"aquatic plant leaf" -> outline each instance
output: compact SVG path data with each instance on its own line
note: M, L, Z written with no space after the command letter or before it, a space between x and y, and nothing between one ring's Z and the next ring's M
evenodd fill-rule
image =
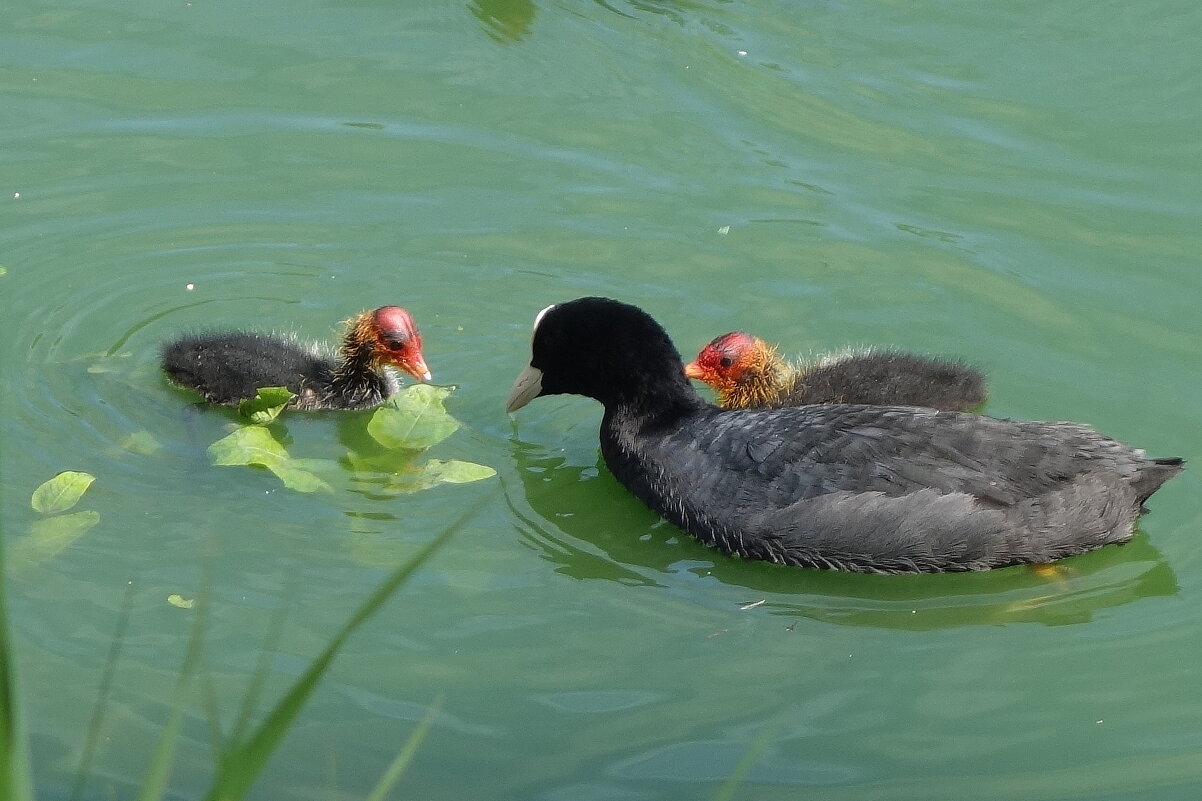
M23 566L39 564L57 555L99 522L100 513L92 510L57 515L34 521L28 534L10 545L10 557L15 566Z
M430 459L413 470L399 475L398 480L389 487L406 492L420 491L444 483L454 483L458 484L476 482L493 476L497 473L492 467L465 461L453 460L445 461Z
M265 425L273 421L279 416L286 406L296 395L284 387L264 387L257 389L256 397L242 401L239 405L239 413L255 424Z
M150 432L142 430L131 433L121 442L121 449L138 455L151 456L162 450L162 445Z
M167 598L167 602L176 607L184 609L192 609L195 605L195 599L184 599L180 594L172 593Z
M267 467L284 483L287 488L300 492L309 493L319 491L332 491L332 487L328 483L312 472L296 466L292 462L284 461Z
M58 514L72 508L79 500L96 478L87 472L73 471L63 471L39 486L31 496L31 505L34 510L46 515Z
M208 451L215 466L241 466L254 465L264 467L276 475L288 488L302 492L308 492L333 490L329 484L312 472L309 468L331 464L326 460L292 459L283 446L266 427L259 425L249 425L240 428L209 446Z
M452 393L453 387L442 387L425 384L417 384L407 388L374 412L367 426L368 434L385 447L396 449L424 450L446 439L460 427L460 423L446 411L442 401Z
M367 455L351 451L347 452L343 460L346 466L355 472L360 473L395 474L411 470L415 455L412 451L396 450L389 450Z
M257 465L270 468L274 465L289 458L284 446L274 437L270 430L262 426L253 425L241 427L209 446L208 452L215 465Z

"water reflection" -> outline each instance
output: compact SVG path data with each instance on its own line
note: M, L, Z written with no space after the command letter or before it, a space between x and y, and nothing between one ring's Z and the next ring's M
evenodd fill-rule
M494 40L503 44L520 41L529 34L536 11L535 3L531 0L471 0L466 7L483 24L486 34Z
M782 627L791 628L801 618L840 624L914 630L1022 622L1062 625L1089 622L1096 612L1144 598L1178 593L1177 576L1143 532L1126 545L1107 547L1060 562L1059 575L1045 578L1024 565L981 573L880 576L809 570L719 556L662 522L619 486L603 465L588 467L567 464L565 456L540 453L535 446L515 442L515 458L531 514L512 498L506 498L515 516L525 524L522 539L556 566L556 571L580 579L601 579L646 586L667 586L668 576L684 569L702 579L747 589L746 602L783 619ZM668 541L678 536L680 541L675 548Z
M467 4L468 11L480 21L486 34L495 41L504 44L521 41L530 34L537 8L533 0L471 0ZM664 17L679 25L684 25L688 20L688 13L712 8L715 2L726 4L731 0L713 0L709 2L690 2L686 0L593 0L597 5L613 13L633 19L640 13L648 13ZM724 28L721 33L730 33Z
M626 8L632 11L651 13L667 17L677 24L684 24L687 18L684 12L704 9L712 7L714 3L696 2L689 2L689 0L593 0L596 4L612 12L630 17L635 15L622 9ZM716 0L716 2L729 3L731 0Z
M588 468L567 466L563 456L549 457L538 453L534 446L516 442L515 453L526 501L538 516L532 516L506 492L506 501L515 517L526 525L519 531L523 540L556 566L556 571L577 579L606 579L632 585L663 586L655 575L668 573L681 556L671 548L649 548L641 539L638 532L650 535L657 522L655 516L632 497L622 497L619 502L605 504L602 500L614 497L614 489L624 492L604 467ZM588 547L587 542L601 549L601 554Z

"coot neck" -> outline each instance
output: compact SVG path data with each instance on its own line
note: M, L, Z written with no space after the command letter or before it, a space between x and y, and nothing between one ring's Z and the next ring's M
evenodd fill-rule
M679 426L681 420L698 413L710 406L692 387L684 376L682 370L679 380L668 379L640 384L631 384L615 389L609 397L601 399L605 409L605 424L616 425L639 434L651 434Z

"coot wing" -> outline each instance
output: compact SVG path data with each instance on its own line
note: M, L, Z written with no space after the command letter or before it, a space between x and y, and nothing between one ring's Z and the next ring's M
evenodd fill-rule
M1078 424L1016 422L951 412L905 407L848 406L808 406L789 409L724 413L693 421L689 434L709 465L694 470L729 468L757 487L758 498L746 499L767 509L829 492L877 492L894 497L928 488L944 493L964 493L996 506L1008 506L1066 484L1082 474L1100 467L1133 476L1143 455Z

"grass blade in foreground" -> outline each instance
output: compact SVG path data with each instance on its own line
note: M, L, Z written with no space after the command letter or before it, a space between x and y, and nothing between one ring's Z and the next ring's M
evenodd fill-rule
M786 723L787 719L783 712L758 735L714 797L714 801L730 801L734 798L740 784L752 768L759 760Z
M430 706L427 713L407 740L401 750L392 761L365 801L385 801L389 793L408 767L441 709L442 695L440 694Z
M17 703L12 649L8 634L8 625L2 590L0 586L0 797L9 801L32 801L28 775L28 758L20 725ZM0 576L5 568L0 558Z
M109 653L105 663L97 694L97 699L91 719L88 725L82 753L70 797L70 801L77 801L80 797L87 779L92 757L100 737L101 726L108 703L108 698L124 639L124 634L128 624L134 591L134 583L131 579L127 583Z
M207 623L208 599L211 595L210 561L202 574L201 582L200 601L187 648L174 691L174 701L172 713L161 735L154 755L151 760L137 801L159 801L163 796L173 763L175 751L183 725L183 714L186 691L201 659L201 647L205 628Z
M318 684L344 642L362 623L379 609L403 583L457 531L470 520L490 497L491 493L474 505L416 553L411 559L397 568L366 600L270 712L265 720L242 742L236 744L220 759L214 784L206 796L206 801L234 801L243 797L259 774Z

